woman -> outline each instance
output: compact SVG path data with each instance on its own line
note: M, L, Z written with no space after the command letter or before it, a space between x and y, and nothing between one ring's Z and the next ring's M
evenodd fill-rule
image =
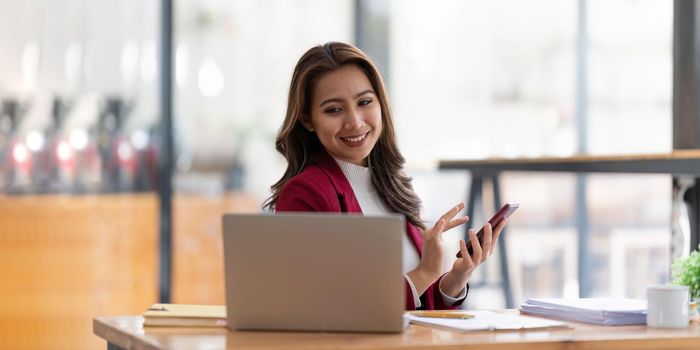
M456 259L450 271L443 271L443 257L446 253L440 236L443 232L467 222L468 217L455 217L465 206L461 202L443 215L431 229L425 226L420 217L420 200L413 190L410 179L403 172L404 159L398 150L390 109L381 76L367 55L357 48L344 43L333 42L311 48L299 60L294 71L289 92L286 116L276 140L276 148L287 160L288 166L282 178L271 187L272 195L264 206L277 212L300 211L362 213L368 215L380 215L393 212L403 214L407 220L404 242L404 268L406 284L406 309L439 309L459 308L468 293L468 281L474 269L490 256L505 222L500 222L494 230L487 224L484 229L483 242L479 242L473 230L468 230L469 238L474 248L473 254L468 254L465 241L459 241L462 257Z

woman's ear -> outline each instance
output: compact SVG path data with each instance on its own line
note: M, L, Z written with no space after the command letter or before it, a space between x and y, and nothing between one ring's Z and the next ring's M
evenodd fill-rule
M305 115L300 121L303 127L307 129L309 132L313 132L314 131L313 126L308 120L308 119Z

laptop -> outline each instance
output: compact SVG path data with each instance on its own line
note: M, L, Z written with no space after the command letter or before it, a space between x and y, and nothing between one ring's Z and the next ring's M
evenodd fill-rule
M402 238L405 228L404 218L398 215L381 217L342 214L314 213L286 213L273 215L248 215L228 214L223 216L223 236L225 271L227 322L229 328L240 330L333 331L344 332L402 332L405 327L403 317L405 302L404 280L402 270Z

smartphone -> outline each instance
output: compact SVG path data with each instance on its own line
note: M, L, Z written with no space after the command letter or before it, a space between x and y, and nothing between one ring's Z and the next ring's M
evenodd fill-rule
M492 225L492 229L496 227L504 218L508 218L514 211L518 209L519 204L512 204L506 203L488 222ZM466 242L468 253L471 255L473 252L473 246L472 248L471 240L467 239ZM478 231L477 236L479 243L483 243L482 242L484 231L483 227ZM462 258L461 250L455 255L459 258Z

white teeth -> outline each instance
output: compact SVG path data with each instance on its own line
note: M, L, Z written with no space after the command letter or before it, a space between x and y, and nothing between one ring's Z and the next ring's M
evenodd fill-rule
M350 142L358 142L363 140L368 134L369 133L364 133L366 134L356 137L345 137L341 139L343 139Z

